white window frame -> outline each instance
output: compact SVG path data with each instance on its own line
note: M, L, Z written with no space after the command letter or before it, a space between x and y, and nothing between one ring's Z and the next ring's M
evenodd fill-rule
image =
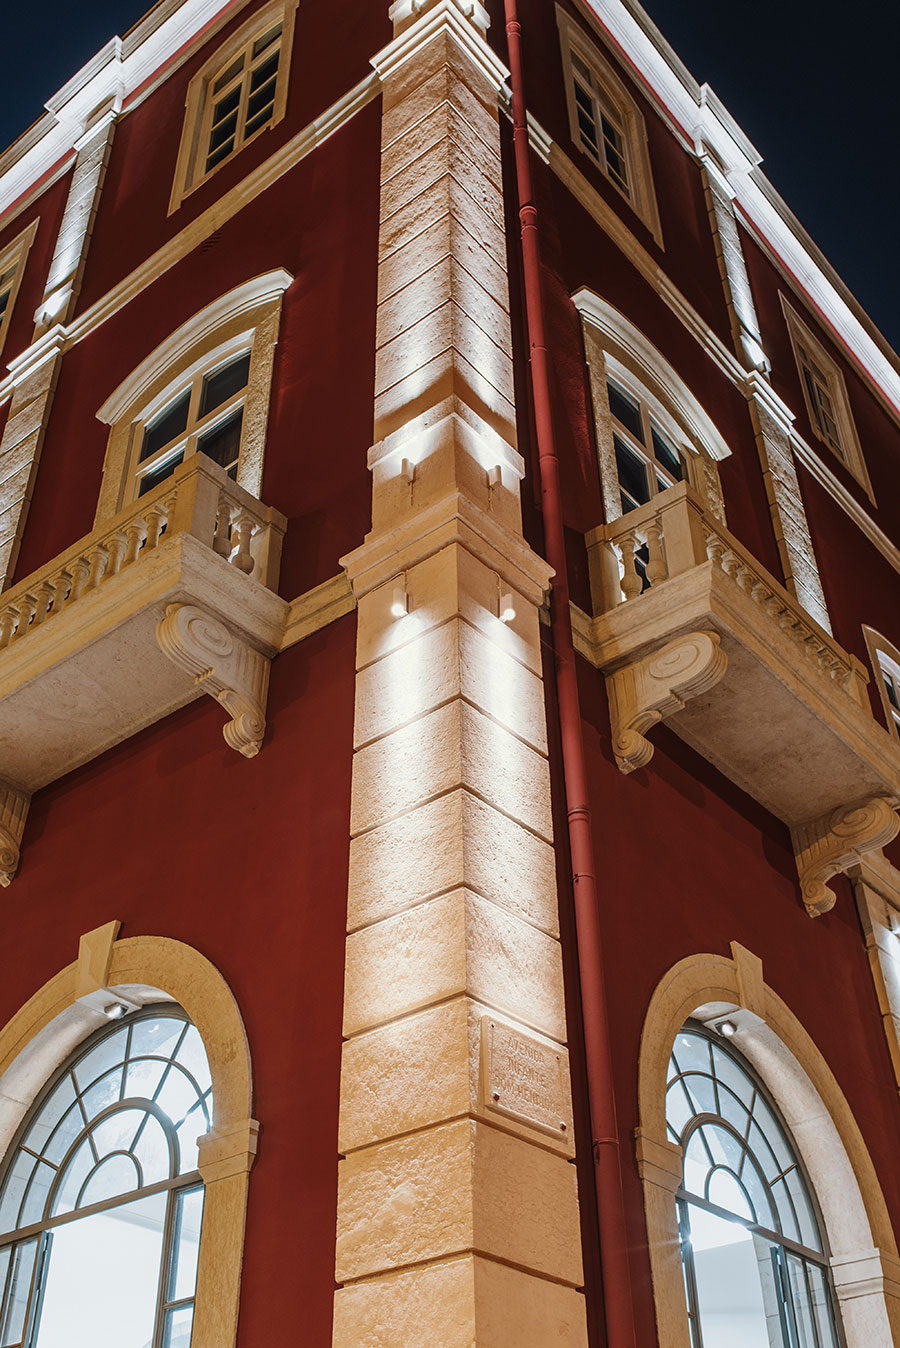
M236 482L254 496L260 496L272 371L283 294L294 278L283 269L261 275L232 290L192 317L150 354L107 399L96 415L111 427L94 527L98 527L136 497L137 462L146 423L189 386L199 388L203 378L245 350L251 352L247 388L198 424L190 425L183 435L184 444L212 426L240 401L244 407ZM172 443L172 453L182 437Z
M228 40L215 50L189 83L185 103L185 116L168 211L172 215L186 197L237 156L245 146L279 123L285 115L289 83L295 13L298 0L272 0L234 33ZM224 94L224 90L213 98L213 87L216 81L242 53L249 54L254 43L278 23L282 25L279 42L279 56L272 116L261 126L245 137L247 89L242 82L237 131L233 149L209 169L205 168L214 105Z
M606 378L605 393L613 434L624 442L649 471L652 482L651 500L679 480L673 477L669 469L656 458L652 438L652 427L655 426L681 460L684 479L696 487L698 478L697 451L665 407L647 391L628 369L612 355L605 354ZM612 411L608 389L611 382L628 398L636 404L642 427L643 439L639 439ZM658 487L657 475L666 480L666 487ZM616 464L616 478L619 488L623 491Z
M38 227L39 218L36 218L0 252L0 277L12 269L14 273L7 303L0 322L0 354L3 350L24 273L27 257Z
M835 459L858 481L874 504L874 493L862 453L842 372L823 345L781 292L780 298L791 342L805 405L813 433ZM824 422L825 414L815 403L809 389L808 379L823 391L831 406L836 435L829 435Z
M557 12L571 140L631 207L662 246L662 233L652 176L644 117L628 90L581 27L557 4ZM576 73L573 63L573 54L587 67L592 77L594 102L621 135L626 174L626 185L622 184L607 165L602 126L595 117L598 147L596 154L584 141L579 125L575 86Z
M900 710L894 707L891 701L885 681L889 679L900 704L900 650L873 628L863 624L863 633L865 638L870 661L884 714L886 727L896 740L900 741Z

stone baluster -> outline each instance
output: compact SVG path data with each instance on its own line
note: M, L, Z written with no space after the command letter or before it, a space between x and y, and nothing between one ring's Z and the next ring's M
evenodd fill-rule
M252 573L255 563L250 550L250 543L256 531L256 525L251 515L246 511L241 511L237 514L233 527L233 534L237 533L237 548L230 562L239 570L248 575Z
M56 575L53 582L54 588L54 596L51 616L60 613L67 603L71 587L71 573L63 567Z
M85 592L95 589L100 583L105 573L107 560L107 552L103 544L98 544L91 552L88 557L88 563L89 569L87 579L84 588Z
M18 622L13 640L20 640L28 631L37 608L36 595L29 593L22 596L18 603Z
M145 547L146 552L153 551L156 547L167 523L170 505L175 503L168 501L164 502L158 502L147 511Z
M37 589L36 602L33 624L36 627L42 624L47 615L54 597L55 590L51 581L48 579L43 581Z
M18 615L18 611L13 607L9 607L0 614L0 650L6 649L14 632Z
M219 555L228 560L231 554L232 548L231 530L233 509L231 504L223 493L220 499L216 514L215 531L213 543L213 549Z
M71 605L79 599L84 590L90 575L90 565L86 557L79 557L72 564L70 568L71 574L71 583L66 605Z
M668 572L662 549L662 530L660 521L657 519L650 522L646 527L646 536L649 558L646 568L646 574L651 586L656 585L667 578Z
M125 527L127 542L126 550L122 564L123 568L130 566L137 559L147 533L147 525L143 517L138 516Z
M636 568L635 561L635 553L640 545L635 531L630 531L615 541L623 570L623 575L620 583L625 602L637 596L642 592L643 584L641 577Z
M726 550L726 545L719 535L711 532L707 536L706 540L707 554L709 558L719 569L723 569L723 561Z
M125 532L119 530L108 536L105 542L108 555L108 562L106 570L106 576L116 575L120 571L128 540Z

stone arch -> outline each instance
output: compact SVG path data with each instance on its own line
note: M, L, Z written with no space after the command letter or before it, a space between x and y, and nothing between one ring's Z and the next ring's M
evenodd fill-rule
M900 1342L900 1261L888 1210L867 1147L847 1101L816 1044L784 1002L763 980L761 960L734 942L731 959L704 953L681 961L662 978L651 999L642 1033L638 1081L637 1158L643 1186L660 1348L691 1348L674 1197L682 1179L682 1150L667 1139L665 1121L666 1069L677 1032L690 1016L713 1025L726 1016L738 1027L732 1042L757 1070L786 1120L817 1197L830 1248L833 1277L848 1348L866 1348L873 1343Z
M258 1124L251 1118L252 1076L249 1048L239 1008L223 976L197 949L166 937L142 936L116 940L119 924L114 921L82 937L78 959L51 977L0 1030L0 1156L4 1156L35 1097L50 1076L88 1035L107 1023L102 1006L115 998L135 1006L167 1000L179 1003L199 1030L207 1052L213 1083L213 1127L200 1141L199 1169L205 1185L204 1213L200 1244L192 1348L231 1348L236 1338L249 1173L255 1157Z

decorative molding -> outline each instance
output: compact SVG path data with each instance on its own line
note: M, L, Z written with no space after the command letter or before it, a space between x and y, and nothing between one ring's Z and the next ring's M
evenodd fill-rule
M156 629L157 641L163 653L193 676L197 687L217 700L232 717L222 730L228 745L247 758L255 757L261 746L266 727L265 714L269 673L269 661L207 612L197 606L170 604Z
M718 634L711 632L692 632L674 639L657 651L607 676L606 683L609 700L614 754L620 770L626 774L646 765L652 757L654 747L645 737L648 730L662 719L682 709L687 701L706 692L721 680L727 668L727 657L721 648Z
M807 824L790 829L804 905L812 918L831 910L837 897L826 882L838 873L843 873L866 853L890 843L900 830L900 820L896 812L897 802L887 797L874 797L863 804L839 809Z
M13 879L19 864L21 844L31 799L30 794L0 781L0 885L7 887Z
M292 601L286 622L280 650L285 650L354 610L356 606L356 601L347 573L342 571Z
M449 31L482 76L499 92L509 77L509 72L486 42L484 35L489 19L477 0L399 0L399 6L392 6L391 17L396 8L395 31L399 28L393 41L370 59L382 82L391 78L409 61L419 57L423 47L444 30ZM409 16L413 12L417 17L411 21Z

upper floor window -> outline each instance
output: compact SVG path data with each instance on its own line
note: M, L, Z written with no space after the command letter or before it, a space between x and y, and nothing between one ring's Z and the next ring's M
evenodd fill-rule
M272 371L283 293L293 278L281 269L254 278L210 303L162 342L111 394L96 415L111 427L95 525L101 524L139 497L153 490L193 453L204 453L252 496L260 494Z
M26 1119L4 1167L0 1189L0 1343L11 1348L190 1348L204 1190L198 1167L198 1137L210 1130L212 1115L211 1075L200 1033L172 1003L134 1013L125 1023L100 1030L57 1072Z
M26 259L39 222L35 220L4 249L0 250L0 353L3 350L25 266Z
M872 628L864 625L863 630L887 727L900 740L900 650Z
M860 447L843 376L838 366L797 313L782 296L782 304L801 381L803 396L813 433L860 483L869 496L873 497L871 484Z
M245 350L221 360L213 360L210 367L196 372L174 398L140 423L133 447L135 460L129 474L128 499L140 496L153 489L193 453L203 452L236 480L240 454L244 399L246 395L250 364L250 350Z
M571 134L574 142L593 162L624 197L661 243L661 233L650 167L643 116L626 88L579 26L558 5L557 16L561 36Z
M685 477L685 462L683 456L656 422L645 399L629 393L611 378L606 385L613 428L613 438L622 512L626 513L649 501L652 497Z
M683 1180L678 1196L679 1231L692 1338L695 1348L742 1344L773 1348L840 1348L828 1254L820 1230L815 1201L791 1139L759 1079L739 1054L691 1022L677 1036L669 1066L666 1111L668 1137L683 1151Z
M174 211L183 199L256 136L282 119L286 105L294 12L297 0L276 0L257 13L214 53L189 84L184 127L169 209Z

